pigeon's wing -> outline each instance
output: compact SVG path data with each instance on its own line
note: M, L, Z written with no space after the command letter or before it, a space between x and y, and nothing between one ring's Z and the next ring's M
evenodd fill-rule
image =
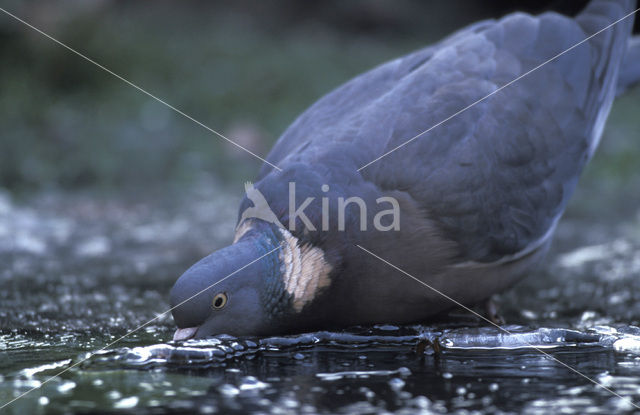
M347 123L351 116L376 103L383 96L393 89L398 82L426 63L438 49L468 34L480 31L490 26L495 21L488 20L478 22L456 32L435 45L424 48L405 56L386 63L356 77L325 96L319 100L296 119L292 125L288 127L268 155L267 159L271 164L279 165L288 155L298 153L305 150L317 136L333 129L337 126ZM266 164L262 167L258 180L271 171L272 167Z
M402 189L407 191L460 247L461 260L491 262L523 254L542 244L552 232L575 186L582 169L595 150L614 96L617 73L626 45L632 21L628 19L528 74L533 69L625 15L631 8L631 2L594 1L576 20L550 13L535 17L522 14L510 15L480 33L470 35L435 54L429 63L413 74L413 82L389 99L385 106L403 108L398 114L390 137L378 154L384 154L470 105L467 110L362 170L364 176L384 189ZM519 80L502 90L498 89L521 76ZM420 86L428 78L426 94ZM440 84L432 91L434 78Z
M573 190L583 167L596 147L612 102L618 70L633 19L627 19L558 57L563 52L632 10L632 0L594 0L575 20L551 12L537 17L516 13L495 22L486 22L462 31L441 43L380 67L353 80L312 106L287 130L270 155L268 160L285 168L289 162L326 167L333 180L340 180L340 175L352 177L353 170L398 147L402 147L361 170L362 177L383 191L407 191L431 220L437 221L446 236L459 243L460 261L491 262L521 254L536 247L551 233Z

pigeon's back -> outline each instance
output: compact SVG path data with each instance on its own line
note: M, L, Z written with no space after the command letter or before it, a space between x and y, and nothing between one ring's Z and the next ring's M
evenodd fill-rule
M303 163L311 167L336 164L331 160L340 159L340 166L329 173L331 181L350 176L358 169L363 180L376 186L381 192L397 190L407 193L459 248L460 261L490 262L523 254L546 241L563 211L584 166L595 150L614 97L617 75L634 19L626 16L633 11L635 0L594 0L575 19L550 12L539 16L516 13L495 21L482 22L462 30L433 46L383 65L354 79L323 98L301 115L283 135L267 159L285 170L290 165ZM266 165L261 176L269 173Z

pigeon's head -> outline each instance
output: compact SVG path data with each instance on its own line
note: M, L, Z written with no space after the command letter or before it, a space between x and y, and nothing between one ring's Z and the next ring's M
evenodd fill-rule
M199 338L221 334L240 336L257 336L275 334L294 329L296 324L301 324L309 307L330 283L331 266L325 261L323 253L319 248L302 244L286 230L264 221L252 220L240 226L234 244L213 253L196 263L177 280L170 293L170 300L173 317L178 327L173 340L184 340L192 337Z

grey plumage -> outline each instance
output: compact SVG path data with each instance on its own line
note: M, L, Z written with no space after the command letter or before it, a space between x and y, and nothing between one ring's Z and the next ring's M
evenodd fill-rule
M224 330L232 334L257 334L382 322L403 323L421 320L453 305L451 301L405 277L355 246L361 245L448 296L468 305L509 287L541 261L582 170L595 151L616 92L616 83L625 52L629 52L620 83L624 89L640 78L640 70L634 60L638 53L637 40L629 41L633 18L625 19L503 89L498 89L633 11L634 0L594 0L575 19L548 12L537 17L517 12L501 19L480 22L459 31L436 44L380 66L346 83L311 106L286 130L267 158L282 171L264 165L254 186L281 224L290 224L289 182L296 183L296 205L307 197L331 200L327 208L333 215L336 198L358 196L372 206L383 195L397 199L402 214L399 232L362 231L350 209L345 230L320 230L323 207L312 205L307 212L315 230L299 226L289 232L263 220L250 220L242 213L256 206L246 197L240 205L237 243L207 257L182 276L172 290L172 305L179 304L198 288L218 282L215 290L229 294L227 310L202 312L210 298L175 308L173 315L182 329L178 339L196 332L184 325L199 325L196 336L201 337ZM253 260L263 253L269 265L255 265L226 282L221 280L236 265ZM372 164L368 163L478 101L474 106Z
M461 247L460 257L467 260L492 261L523 250L547 233L561 214L574 188L581 170L593 153L612 102L614 85L633 19L627 19L457 117L363 170L362 177L382 190L406 190ZM267 159L281 167L294 162L316 163L331 157L332 150L342 152L345 142L358 149L353 157L360 166L370 161L606 26L632 10L632 1L594 1L575 19L549 12L537 17L516 13L496 21L485 21L464 29L435 45L383 65L356 78L320 100L299 117L283 135ZM265 165L262 177L271 169Z

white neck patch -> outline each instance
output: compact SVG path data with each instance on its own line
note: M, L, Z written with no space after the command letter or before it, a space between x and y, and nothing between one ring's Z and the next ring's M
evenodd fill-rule
M306 305L313 301L323 288L327 287L332 283L329 277L332 267L326 260L322 249L306 244L301 246L298 239L287 230L283 228L278 228L284 238L281 245L280 259L285 267L283 279L285 289L293 298L293 307L296 312L300 312ZM252 221L246 220L240 223L236 229L234 244L246 233L252 229Z
M332 269L331 265L326 261L322 249L306 244L301 246L298 239L285 229L278 228L284 237L280 258L285 266L285 270L283 280L285 286L285 290L293 297L293 307L296 312L300 312L306 305L313 301L323 288L328 287L331 283L329 276Z

